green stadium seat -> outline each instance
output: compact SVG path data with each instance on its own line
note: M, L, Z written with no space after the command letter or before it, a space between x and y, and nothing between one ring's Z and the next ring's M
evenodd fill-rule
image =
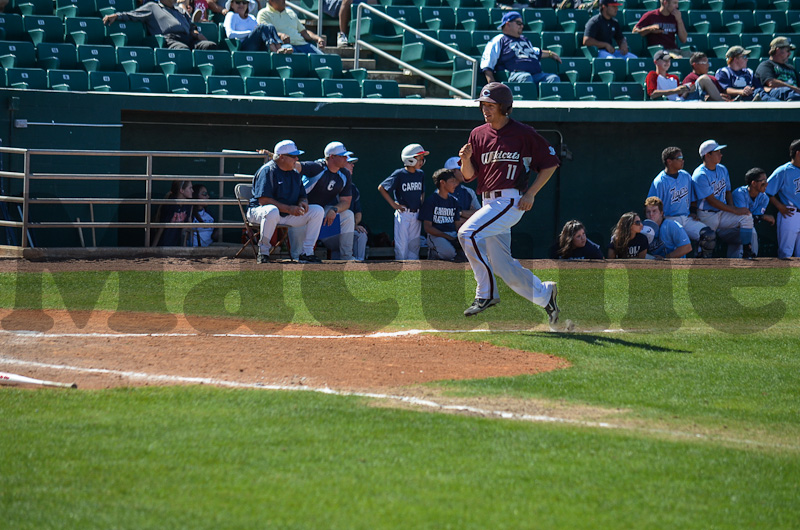
M609 87L607 83L578 82L574 84L575 99L581 101L605 101L609 100Z
M637 24L642 15L646 13L648 10L638 9L625 9L621 17L617 17L623 27L623 29L627 28L628 31L632 31L633 27Z
M126 73L117 71L113 72L103 71L93 71L89 73L89 86L92 91L115 92L127 92L129 89L128 77Z
M515 100L523 100L534 101L539 99L537 87L535 83L514 83L506 82L505 84L508 86Z
M669 73L675 74L681 82L692 70L689 58L680 58L678 59L673 59L670 66Z
M640 57L648 55L646 46L646 42L643 36L639 34L635 34L631 32L622 32L628 44L629 52L632 53L638 57Z
M343 74L342 60L341 56L333 54L319 55L321 54L312 54L308 56L310 72L315 72L318 78L323 79L340 79L344 77Z
M786 12L788 27L792 29L786 32L790 31L796 34L800 32L800 10L790 10Z
M753 33L749 34L744 34L740 35L742 46L751 51L750 59L758 59L762 57L767 57L769 50L771 41L773 37L770 35L759 33Z
M463 53L468 53L472 46L472 35L469 31L463 30L441 30L437 32L437 40Z
M709 71L713 76L716 71L726 66L727 66L727 62L726 58L722 58L710 57L709 60Z
M23 15L23 26L33 44L39 44L43 42L58 43L64 41L64 27L61 19L52 15Z
M128 21L124 22L116 21L105 28L106 32L107 42L117 47L124 46L142 46L145 41L145 30L142 23Z
M154 49L147 47L142 47L124 46L116 48L117 58L117 63L120 69L129 74L134 73L154 73L156 70L156 66L154 54Z
M225 50L202 50L196 49L192 51L194 68L198 72L205 77L212 75L226 76L231 74L232 68L231 55L229 51Z
M174 74L187 74L192 72L193 64L193 60L192 51L187 49L167 49L159 48L155 50L155 62L165 75Z
M627 59L626 70L626 81L633 82L640 84L644 84L646 79L647 74L655 69L653 61L648 58L638 58L634 59Z
M350 79L322 79L322 93L324 97L349 98L361 98L362 89L358 81Z
M495 7L496 3L495 0L446 0L446 2L442 2L443 6L445 4L450 6L455 9L462 8L480 8L489 9Z
M530 41L533 46L537 47L542 48L542 38L541 34L535 33L524 33L524 36ZM576 54L575 56L580 56L580 54ZM499 33L495 32L495 36Z
M540 83L538 88L539 92L539 100L574 101L574 89L572 83Z
M616 81L622 81L626 78L627 64L626 59L616 58L613 59L609 58L603 59L595 58L592 63L592 81L597 82L608 83Z
M721 32L725 28L722 21L722 16L720 12L712 11L701 11L693 10L688 12L688 24L687 31L692 31L698 33L704 33Z
M167 74L167 83L169 92L180 94L206 94L206 83L204 77L198 74Z
M284 80L284 92L287 97L318 98L322 96L321 80L314 78L289 78Z
M624 0L624 9L645 9L644 6L643 0Z
M497 30L495 29L502 23L502 18L507 11L508 10L498 7L494 7L489 9L491 29ZM523 26L523 31L530 31L530 28ZM525 22L524 15L523 16L523 22ZM523 9L518 12L522 13Z
M126 12L135 9L135 0L96 0L95 3L96 11L101 17L110 14L117 12Z
M422 23L419 8L412 6L388 6L386 9L386 14L416 29L421 27ZM393 41L402 41L402 35L398 35Z
M541 32L541 48L546 50L553 51L562 57L575 57L577 50L575 40L575 33L569 32Z
M723 24L727 29L729 33L738 35L742 33L754 32L757 28L754 16L752 11L728 10L722 12L722 18Z
M559 9L557 12L558 21L562 31L575 33L576 32L583 32L586 23L592 15L589 11L581 9Z
M0 64L4 68L33 68L36 64L36 49L32 43L23 41L0 41Z
M48 87L53 90L76 91L88 91L88 76L85 71L77 70L51 69L47 71L48 81Z
M455 10L448 6L423 6L420 10L422 20L428 29L439 31L437 30L455 29L456 25L456 19Z
M755 23L759 28L762 33L772 35L786 31L787 25L786 11L755 11L754 13Z
M56 15L63 19L70 17L90 17L96 14L95 0L56 0Z
M19 0L14 3L16 8L23 16L30 15L53 15L54 11L53 0Z
M701 33L689 33L687 36L687 41L680 46L684 53L698 51L706 52L708 49L708 35Z
M225 37L224 27L212 22L196 22L195 24L198 28L203 36L207 39L213 42L218 43L222 42L221 37Z
M477 31L471 32L472 38L472 47L467 53L475 55L481 55L489 41L499 34L496 30L494 31Z
M47 89L47 76L45 70L37 68L10 68L5 71L6 83L7 88L28 89Z
M365 10L363 14L360 38L368 42L379 43L384 45L391 44L396 44L399 46L402 41L403 29L391 23L380 17ZM352 15L349 32L349 41L353 43L356 36L356 5L352 5ZM385 11L385 8L381 6L370 6L377 9Z
M73 70L78 69L77 54L75 45L64 43L42 43L37 46L37 59L38 65L46 70L54 69L69 70Z
M707 54L712 57L724 58L727 51L731 46L741 45L741 40L739 35L734 35L723 33L712 33L708 35L709 44L708 45Z
M65 42L71 42L77 45L86 44L105 44L105 27L101 19L88 17L72 17L65 19Z
M420 69L437 70L446 70L449 74L452 70L452 65L453 61L446 51L424 40L420 37L410 32L405 32L403 42L400 59ZM428 30L421 32L436 40L436 32ZM441 75L447 75L443 71Z
M241 76L235 75L224 76L220 75L211 75L206 78L208 94L221 95L244 95L245 91L244 82Z
M773 8L779 11L800 10L800 0L775 0L773 3Z
M251 76L258 77L266 77L270 75L272 71L271 53L267 52L258 52L234 51L232 54L233 69L239 72L239 74L244 80Z
M454 87L468 93L470 92L474 75L471 62L461 57L454 57L453 64L453 70L450 84ZM478 78L485 82L485 80L478 70ZM476 86L481 87L484 82L478 82Z
M84 68L87 72L106 72L115 71L117 66L115 48L108 45L79 45L77 48L79 63L83 64Z
M159 73L128 73L129 87L132 92L145 93L169 93L168 89L166 75Z
M592 75L592 64L587 58L564 58L559 67L562 79L567 80L573 83L580 82L590 82Z
M609 92L609 100L619 100L642 101L645 99L645 93L643 84L626 82L616 82L608 84Z
M524 9L522 13L526 28L529 28L531 32L539 33L546 31L558 31L560 26L554 9Z
M284 87L283 80L278 77L266 77L250 76L245 79L245 90L248 95L278 97L284 97Z
M0 40L7 41L20 41L24 40L26 36L26 32L23 23L22 15L11 13L0 13Z
M285 79L293 77L298 78L308 78L311 74L309 59L308 54L283 54L271 53L272 69L278 76Z
M491 23L489 11L485 9L477 7L461 7L456 10L456 16L457 26L467 31L486 30L494 29Z
M390 80L376 80L366 79L362 85L362 97L367 98L400 98L398 81Z

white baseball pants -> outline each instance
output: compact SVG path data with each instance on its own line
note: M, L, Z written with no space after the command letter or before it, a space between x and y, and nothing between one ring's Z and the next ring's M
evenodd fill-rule
M511 289L524 298L541 307L547 306L552 290L551 283L547 287L531 271L523 267L511 254L511 228L520 221L524 213L516 207L520 196L517 190L503 190L503 197L483 201L483 206L460 227L458 235L463 250L470 263L477 283L476 298L491 299L500 297L495 275L499 275Z
M777 219L778 253L778 258L800 257L800 211L793 207L789 207L793 214L790 218L778 212Z
M255 207L250 207L247 212L248 222L260 225L260 232L259 249L262 254L268 255L271 247L270 242L277 226L300 227L305 229L297 232L302 235L295 241L290 240L290 252L292 259L298 259L300 254L313 255L316 242L319 234L324 212L323 207L316 205L309 205L308 211L302 216L287 215L282 217L277 207L273 205L262 205Z
M753 219L751 214L743 215L739 215L724 211L715 212L699 210L698 215L699 219L708 227L715 231L734 228L743 229L753 229Z
M422 224L418 219L418 212L403 211L395 210L394 217L394 236L395 260L419 260L420 237Z
M452 261L456 256L457 250L453 242L443 237L427 235L429 259L438 259ZM447 234L455 237L457 234L453 232Z
M692 241L698 241L700 232L702 229L707 227L707 225L700 221L687 215L681 216L668 216L664 218L675 221L682 225L687 234Z

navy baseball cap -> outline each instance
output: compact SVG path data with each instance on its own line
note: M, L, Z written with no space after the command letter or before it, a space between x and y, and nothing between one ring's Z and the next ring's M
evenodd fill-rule
M497 28L498 30L502 30L503 26L509 22L517 19L521 19L522 17L520 13L516 11L509 11L503 15L501 22Z

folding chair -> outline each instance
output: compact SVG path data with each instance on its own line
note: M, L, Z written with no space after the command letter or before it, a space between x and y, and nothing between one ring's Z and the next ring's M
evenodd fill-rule
M246 239L241 248L235 256L237 258L250 245L254 253L254 258L258 257L258 242L260 239L260 226L249 222L246 214L250 199L252 199L252 184L237 184L235 187L235 194L244 225L244 230ZM273 240L277 237L277 242L271 245L270 254L271 256L274 249L279 247L287 241L288 235L288 227L277 226Z

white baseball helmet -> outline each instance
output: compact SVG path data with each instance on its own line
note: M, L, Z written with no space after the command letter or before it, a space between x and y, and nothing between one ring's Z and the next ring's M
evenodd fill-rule
M404 166L413 166L416 162L416 157L420 155L425 156L429 155L429 152L425 150L420 144L409 144L402 150L401 157Z
M654 238L657 225L651 220L648 219L643 222L643 226L641 232L646 237L648 241L648 245L652 244Z

